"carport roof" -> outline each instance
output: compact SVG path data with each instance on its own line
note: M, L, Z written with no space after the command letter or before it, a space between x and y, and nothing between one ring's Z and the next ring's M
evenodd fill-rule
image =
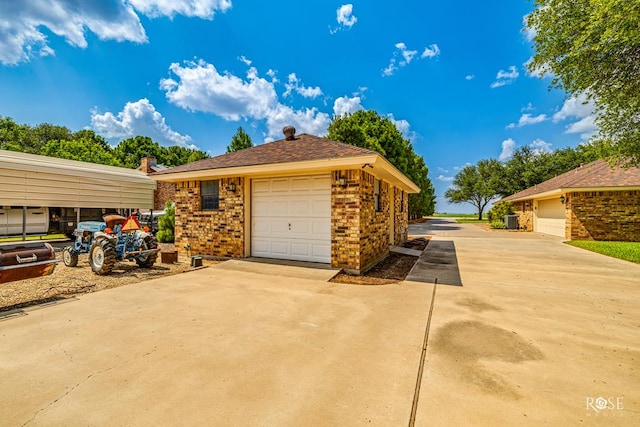
M550 195L559 194L563 192L580 190L585 191L610 190L619 190L631 188L640 188L640 168L635 167L629 168L625 168L618 166L611 166L606 160L598 160L577 168L529 188L502 199L501 201L517 201L535 198L542 195Z

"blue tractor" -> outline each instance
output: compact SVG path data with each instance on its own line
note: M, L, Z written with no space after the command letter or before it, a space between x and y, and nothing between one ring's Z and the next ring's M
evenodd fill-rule
M140 229L140 223L133 217L126 218L119 215L107 215L104 222L89 221L79 223L77 228L74 232L76 239L73 246L68 246L63 249L63 261L66 266L73 267L77 265L79 253L88 253L90 266L95 273L101 275L109 274L113 269L116 262L127 260L134 260L139 267L148 268L152 267L156 261L158 252L157 241L151 233Z

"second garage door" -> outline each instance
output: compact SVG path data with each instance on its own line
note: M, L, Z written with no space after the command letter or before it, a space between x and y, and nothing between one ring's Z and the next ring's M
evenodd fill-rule
M553 199L545 200L541 200L538 202L537 223L537 232L545 233L562 237L565 237L565 207L557 197Z
M330 176L322 175L318 176L308 176L266 179L253 179L252 184L252 209L251 250L252 256L326 263L331 263L331 189Z

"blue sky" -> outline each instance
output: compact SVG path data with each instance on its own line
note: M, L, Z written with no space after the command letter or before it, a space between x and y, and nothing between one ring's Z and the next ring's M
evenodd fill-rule
M160 0L103 0L99 2L78 2L74 0L32 0L24 2L0 2L0 115L33 125L46 122L66 126L73 130L92 129L114 143L129 137L146 134L163 145L194 146L213 155L222 154L239 125L258 143L282 138L282 126L293 124L298 131L323 136L333 115L369 108L392 119L426 161L437 195L438 212L473 212L469 205L449 206L443 196L458 169L486 158L508 159L514 148L529 145L540 151L577 145L594 133L593 107L549 88L550 78L528 74L525 65L533 53L531 35L523 31L523 17L531 11L532 3L525 0L467 1L353 1L349 3L324 1Z

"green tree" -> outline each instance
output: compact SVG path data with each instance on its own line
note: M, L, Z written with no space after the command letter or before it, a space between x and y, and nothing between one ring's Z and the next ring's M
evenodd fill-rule
M552 86L563 89L570 95L583 94L596 105L596 123L599 127L600 138L610 143L617 158L628 164L640 165L640 24L640 3L636 0L534 0L534 10L526 19L526 27L534 32L535 55L529 66L530 71L553 74Z
M81 138L70 141L64 140L57 141L53 140L44 145L40 153L41 155L100 164L116 166L119 164L110 147L103 147L100 143L88 138Z
M121 166L133 169L139 167L142 157L155 157L161 164L161 157L162 149L158 143L153 141L150 137L137 136L134 138L129 138L122 141L115 147L114 152L115 157Z
M164 211L164 215L158 217L158 225L159 229L156 236L158 240L163 243L170 243L174 241L175 213L175 206L172 201L167 201L165 207Z
M505 178L503 166L500 162L494 159L479 161L477 165L466 165L455 177L453 183L453 187L446 191L445 196L451 203L471 203L478 211L478 219L482 221L482 216L485 208L491 201L496 199L504 192L503 187Z
M230 145L227 146L226 152L229 153L252 147L254 146L253 142L251 138L244 130L240 125L232 138Z
M361 110L354 113L334 117L328 129L327 138L349 144L376 151L386 158L399 170L411 179L421 190L421 194L409 194L409 216L418 217L433 214L435 207L435 191L431 182L428 177L428 170L423 158L415 153L409 140L404 138L393 122L371 110L367 111Z

